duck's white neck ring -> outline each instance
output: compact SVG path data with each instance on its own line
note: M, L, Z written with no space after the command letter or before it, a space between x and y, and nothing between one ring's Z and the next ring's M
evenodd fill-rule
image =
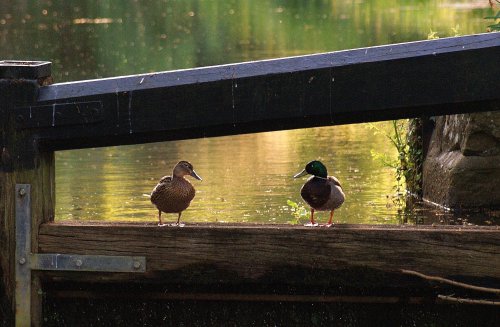
M323 179L324 180L328 180L328 178L326 178L319 176L314 175L315 178Z

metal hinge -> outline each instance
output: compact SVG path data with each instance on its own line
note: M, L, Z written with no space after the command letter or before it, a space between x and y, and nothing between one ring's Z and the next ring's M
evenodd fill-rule
M16 311L16 326L31 326L31 270L72 271L111 272L119 272L138 273L146 271L146 258L141 256L117 256L95 255L55 254L46 253L40 254L31 252L31 184L16 184L15 192L16 204L16 232L15 275L16 287L15 291Z

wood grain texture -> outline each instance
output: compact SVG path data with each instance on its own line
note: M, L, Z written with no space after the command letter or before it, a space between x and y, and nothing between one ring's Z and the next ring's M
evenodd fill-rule
M500 281L500 231L496 228L402 227L337 225L333 228L311 228L280 225L188 225L183 228L160 228L154 225L135 224L105 224L83 225L72 223L59 224L43 224L40 229L39 242L39 252L89 254L146 256L147 260L146 278L176 278L204 283L257 281L261 283L285 282L296 283L309 283L303 278L306 272L322 271L315 283L329 283L336 272L365 269L384 272L398 272L402 269L415 270L423 273L452 278L456 276L471 278L485 278Z
M16 129L15 122L17 118L15 112L12 108L17 104L26 105L32 104L38 93L38 86L37 81L29 80L0 80L0 132L2 136L0 142L0 264L3 272L2 281L5 291L7 300L14 310L15 268L15 213L15 184L31 184L31 224L33 232L31 236L31 251L35 252L38 247L38 225L50 221L54 218L55 180L54 152L40 152L37 140L28 131ZM31 308L33 325L37 326L40 321L41 311L41 296L39 292L40 286L38 279L35 275L32 279L32 287Z

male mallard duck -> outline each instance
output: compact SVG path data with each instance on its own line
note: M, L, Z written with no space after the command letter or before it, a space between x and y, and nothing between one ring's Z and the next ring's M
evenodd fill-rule
M315 160L308 163L304 170L294 176L295 179L308 174L312 175L301 188L301 197L310 205L311 209L310 223L309 223L304 226L315 226L319 225L314 221L314 211L330 211L330 217L328 223L324 226L329 227L332 225L334 210L340 207L343 203L345 199L345 195L338 179L332 176L328 176L326 167L319 161Z
M195 190L189 181L184 178L184 176L189 175L201 181L202 179L194 170L192 164L186 161L181 161L175 165L172 176L166 176L162 177L151 193L151 201L157 208L159 212L159 226L165 226L162 221L161 214L162 212L169 213L178 213L178 219L175 225L180 226L180 219L182 211L189 207L191 201L195 195Z

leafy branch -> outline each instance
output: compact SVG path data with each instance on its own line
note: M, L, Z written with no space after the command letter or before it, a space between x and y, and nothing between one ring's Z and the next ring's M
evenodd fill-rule
M306 208L302 205L300 205L297 203L293 201L288 199L286 204L290 207L293 218L294 216L294 221L289 221L289 223L295 225L300 224L301 220L301 219L309 217L308 216L308 212Z
M488 30L491 31L500 31L500 10L493 16L488 16L484 18L493 20L493 24L489 25L488 26ZM490 7L493 9L495 8L495 3L492 1L494 0L489 0ZM496 3L500 4L500 2L499 0L495 0Z
M419 196L421 196L421 167L423 158L420 132L421 128L421 120L417 119L407 120L395 120L391 121L391 131L386 131L381 129L375 124L367 124L368 128L372 130L375 135L383 135L388 138L391 143L397 151L397 155L389 155L386 153L382 153L372 149L371 154L373 159L381 162L383 166L390 168L394 171L395 177L395 195L391 197L392 201L398 208L400 214L404 215L408 208L406 207L409 193Z

